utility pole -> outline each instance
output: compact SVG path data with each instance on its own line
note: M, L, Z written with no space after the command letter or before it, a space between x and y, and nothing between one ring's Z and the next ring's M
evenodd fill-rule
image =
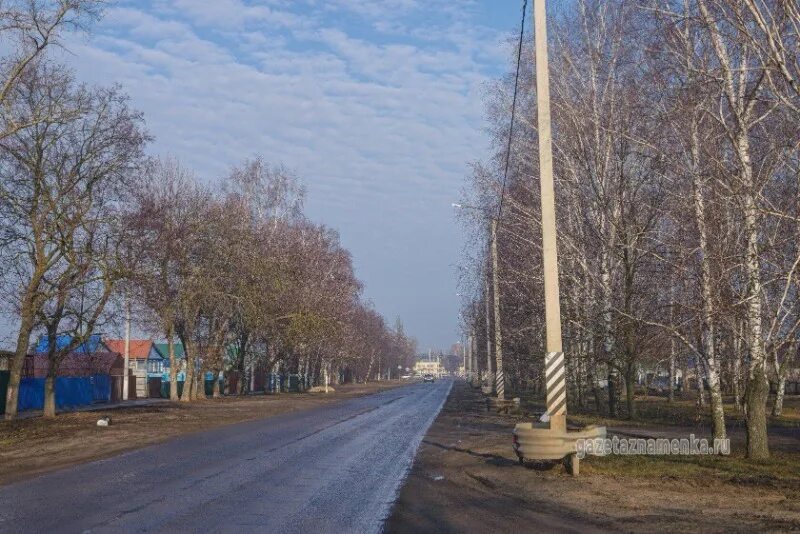
M552 144L546 18L546 0L534 0L535 47L539 146L540 185L541 191L542 237L545 305L546 345L545 370L546 380L547 412L550 416L551 428L566 431L566 389L564 356L562 346L558 270L552 150Z
M125 328L124 351L124 364L122 400L127 401L129 397L129 378L130 342L131 320L131 308L129 296L126 296L125 305L126 311Z
M469 374L468 363L467 346L462 337L461 343L463 362L464 376L466 380Z
M492 372L492 352L491 348L492 344L491 337L491 323L490 304L489 300L490 296L489 279L489 274L487 268L487 275L485 281L485 311L486 333L486 348L487 352L486 371L486 378L488 387L494 392L494 380Z
M470 380L473 373L473 337L471 333L468 337L468 348L467 355L468 361L467 363L468 367L468 376Z
M497 219L491 218L491 244L492 266L493 294L494 318L495 366L495 390L498 399L504 400L504 380L503 367L502 344L500 305L499 282L498 260L497 239Z
M477 343L477 339L476 334L474 328L472 330L472 334L470 338L470 345L471 367L473 377L478 371Z

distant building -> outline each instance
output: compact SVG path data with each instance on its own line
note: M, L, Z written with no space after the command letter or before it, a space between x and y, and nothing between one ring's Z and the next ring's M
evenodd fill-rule
M441 366L438 360L431 360L433 361L425 360L418 360L415 364L414 371L416 375L432 374L435 376L441 376Z

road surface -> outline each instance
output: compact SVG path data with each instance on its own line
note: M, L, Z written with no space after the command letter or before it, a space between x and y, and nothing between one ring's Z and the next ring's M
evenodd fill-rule
M335 404L190 435L107 459L85 464L0 488L0 532L192 532L203 531L226 532L379 532L411 464L421 439L441 408L452 384L444 380L431 384L415 384Z

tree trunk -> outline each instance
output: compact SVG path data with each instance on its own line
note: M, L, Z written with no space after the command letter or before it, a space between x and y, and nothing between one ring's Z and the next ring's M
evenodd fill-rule
M710 365L707 371L711 402L713 433L714 439L726 439L726 432L724 410L720 377L718 371Z
M179 400L177 374L178 374L176 357L174 347L174 332L171 326L167 330L167 338L170 368L169 374L170 388L170 400L174 402Z
M745 393L747 408L747 458L759 460L770 458L767 436L767 426L766 407L769 391L766 375L766 361L764 343L762 335L762 321L761 300L762 294L760 272L758 218L749 152L749 141L746 134L739 136L739 152L742 163L743 184L746 189L745 196L745 231L747 239L747 252L745 264L745 270L747 277L747 312L746 319L748 343L750 351L749 382Z
M13 359L10 366L9 381L6 394L6 411L4 417L7 421L15 419L18 412L19 386L26 357L34 322L33 314L29 308L33 304L28 304L22 311L20 328L18 333L17 342Z
M773 351L773 363L777 381L777 385L776 394L772 410L772 415L777 417L781 415L784 401L787 377L787 373L789 366L789 361L792 360L795 353L795 344L790 342L783 364L779 360L777 349Z
M590 372L591 387L594 399L596 412L598 415L602 413L602 408L601 391L598 385L598 379L597 374L596 363L591 364L593 369L591 373Z
M626 391L627 417L632 420L636 418L635 401L635 367L631 365L626 367L625 380Z
M776 417L781 415L784 401L786 382L786 375L782 375L778 377L777 390L772 410L772 415Z
M183 340L186 360L186 365L184 387L180 400L183 402L191 402L193 398L195 383L195 355L196 355L194 343Z
M48 369L48 373L45 379L44 388L44 401L43 416L46 418L56 418L56 401L55 397L56 393L55 378L55 373ZM52 370L52 363L51 368Z
M607 377L608 399L608 414L610 418L617 418L617 404L616 381L616 374L609 365L609 371Z
M219 380L219 376L220 372L218 369L213 371L214 372L214 376L212 392L212 397L216 399L222 397L220 389Z
M742 412L742 402L741 383L742 379L741 372L741 341L738 332L734 335L733 342L733 349L734 351L732 364L734 405L737 412Z
M676 371L676 357L677 341L675 335L670 335L670 349L668 367L668 390L667 401L670 403L674 401L674 395ZM675 328L675 293L676 277L673 273L670 278L670 310L669 315L671 328Z
M705 409L707 403L706 399L704 383L703 376L705 373L703 372L701 363L698 361L695 366L696 372L696 385L698 396L698 405L700 409Z
M674 336L671 336L671 342L669 362L668 381L668 402L673 402L675 397L674 393L675 387L676 370L675 351L675 341Z
M366 376L366 381L370 381L371 379L372 371L375 359L375 352L372 352L370 357L367 371Z
M708 253L708 236L705 213L704 184L702 180L700 169L700 142L698 128L698 120L695 115L692 126L692 177L695 217L698 230L701 274L702 314L701 332L703 348L702 356L709 384L713 422L713 438L718 439L724 439L726 435L722 395L719 374L719 366L716 351L713 292L712 287L713 282L710 261ZM701 403L703 399L703 391L701 386Z

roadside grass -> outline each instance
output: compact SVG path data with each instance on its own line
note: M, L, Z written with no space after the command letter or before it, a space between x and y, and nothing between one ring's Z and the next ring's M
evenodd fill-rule
M676 399L671 403L663 397L649 396L637 398L636 405L636 416L633 420L626 417L624 404L621 408L621 417L611 418L596 412L593 405L577 409L571 407L569 419L580 424L596 424L610 426L648 427L653 425L668 426L681 426L685 427L704 426L710 427L712 423L710 405L700 411L695 399ZM769 416L768 422L771 427L796 428L800 431L800 395L785 398L783 414L777 417ZM727 425L744 427L745 422L743 413L735 409L732 399L726 397L724 406ZM773 399L771 397L767 406L771 407Z
M643 481L666 480L679 480L690 485L730 484L737 486L781 489L795 498L800 498L800 450L773 449L769 461L756 462L746 459L738 446L728 455L669 455L657 456L635 455L613 455L587 458L581 465L581 473L631 478ZM664 397L642 396L637 398L635 419L626 419L623 402L621 417L611 418L596 412L593 404L583 409L570 408L568 417L570 424L579 426L594 425L642 430L644 435L648 429L656 433L669 433L672 429L699 428L710 431L712 420L709 406L699 411L695 398L676 399L671 403ZM783 413L780 417L769 416L769 428L796 435L800 444L800 396L786 396ZM728 430L744 429L745 423L743 413L736 411L731 398L726 398L725 411ZM522 402L523 411L536 414L544 410L544 399L527 399ZM770 396L768 407L772 406L773 398Z
M714 483L732 484L742 486L763 487L784 490L800 498L800 454L781 452L773 452L769 461L755 462L746 459L740 454L725 456L629 456L610 455L603 457L591 457L581 465L582 472L640 479L680 480L689 484L704 485Z
M144 421L149 417L180 414L181 419L192 417L180 404L172 404L161 407L140 407L122 408L105 413L97 412L84 412L64 413L50 419L39 417L22 419L10 421L0 421L0 451L4 448L34 443L43 440L50 440L78 436L91 438L92 435L102 435L116 430L118 426ZM110 429L97 427L96 422L102 415L111 415L115 425Z
M277 395L250 395L201 400L189 403L173 402L134 406L109 406L108 410L62 413L54 418L33 417L10 421L0 420L0 485L60 468L103 458L156 443L185 434L288 413L346 399L368 395L408 384L395 380L361 384L349 384L337 387L336 392L328 394L284 393ZM105 415L111 416L112 424L107 427L97 427L96 420Z

